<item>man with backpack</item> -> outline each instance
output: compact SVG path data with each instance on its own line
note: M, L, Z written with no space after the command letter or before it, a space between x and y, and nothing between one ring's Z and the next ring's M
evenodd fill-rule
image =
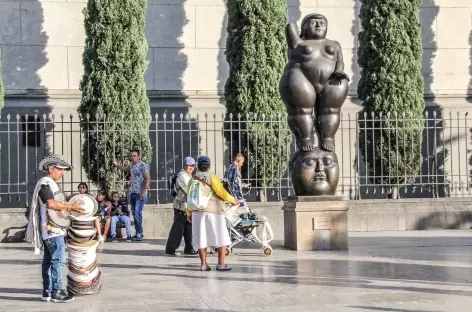
M179 248L183 235L185 243L184 254L191 255L197 254L192 245L192 223L187 220L186 210L187 206L186 204L187 188L196 164L195 160L191 157L185 157L183 165L183 169L176 176L172 177L170 185L171 190L171 194L175 197L173 202L174 214L174 219L167 242L165 252L167 255L176 256L176 250Z

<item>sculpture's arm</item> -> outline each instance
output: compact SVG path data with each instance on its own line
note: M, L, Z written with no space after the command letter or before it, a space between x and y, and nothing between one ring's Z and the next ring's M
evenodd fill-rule
M341 45L337 42L335 42L336 56L336 61L335 72L343 73L344 69L344 64L342 50Z
M334 78L338 80L345 79L349 81L350 81L348 75L344 73L344 64L342 50L340 45L338 42L334 41L335 52L336 62L335 69L331 77L332 78Z
M288 23L285 30L286 38L288 46L289 49L293 49L299 44L301 40L297 31L296 27L294 23Z

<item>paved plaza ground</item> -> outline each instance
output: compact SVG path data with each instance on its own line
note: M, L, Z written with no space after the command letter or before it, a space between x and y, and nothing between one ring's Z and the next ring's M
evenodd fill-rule
M263 257L255 244L235 249L235 253L228 258L228 262L233 265L233 272L215 272L216 257L209 257L213 270L209 272L198 272L198 259L186 257L171 258L164 255L165 240L148 240L130 243L123 242L115 243L107 242L99 250L99 262L102 273L103 287L101 293L95 296L79 297L67 304L40 302L41 286L40 257L34 256L31 247L25 243L0 244L0 311L115 311L119 312L138 311L242 311L394 311L417 312L448 311L470 311L472 304L472 231L424 231L412 232L350 233L349 251L295 252L276 247L273 256Z

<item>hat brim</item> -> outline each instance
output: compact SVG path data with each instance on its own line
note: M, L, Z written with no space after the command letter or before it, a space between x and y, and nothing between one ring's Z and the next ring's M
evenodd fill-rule
M57 165L53 167L61 169L63 169L67 171L69 171L73 168L70 166L61 165Z
M39 164L39 170L47 172L49 167L53 167L63 169L69 171L73 168L68 162L64 160L64 158L60 155L53 154L42 159Z

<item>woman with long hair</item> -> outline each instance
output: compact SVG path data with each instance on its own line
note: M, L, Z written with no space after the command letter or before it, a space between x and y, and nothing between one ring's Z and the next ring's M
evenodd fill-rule
M112 205L109 199L107 192L103 191L99 191L97 195L97 201L99 205L99 208L96 215L97 219L95 221L95 225L97 229L98 237L98 241L102 243L105 242L111 223L111 210ZM104 229L102 233L101 222L102 220L106 220L105 221Z

